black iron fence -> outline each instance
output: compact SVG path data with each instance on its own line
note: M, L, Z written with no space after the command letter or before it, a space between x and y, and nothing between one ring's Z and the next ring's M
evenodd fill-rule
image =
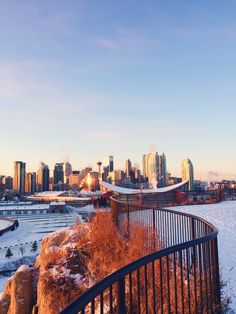
M14 231L16 227L17 228L19 225L19 223L17 219L15 220L4 217L0 217L0 220L3 220L8 222L12 224L7 227L0 229L0 236L1 236L5 233L9 231Z
M116 271L96 284L80 296L61 312L62 314L71 313L154 313L221 313L217 235L218 231L212 224L195 216L171 210L149 207L128 202L132 200L127 196L124 202L124 195L121 202L118 197L111 199L111 208L113 216L117 223L129 232L134 224L139 224L147 227L150 241L146 245L152 245L156 241L161 249L138 260ZM121 222L125 220L125 225Z

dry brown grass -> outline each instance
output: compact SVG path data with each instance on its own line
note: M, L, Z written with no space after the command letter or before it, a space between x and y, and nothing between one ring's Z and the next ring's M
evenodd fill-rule
M150 236L146 228L134 223L130 230L129 237L127 233L122 234L114 222L111 215L108 213L98 213L93 219L90 224L89 233L85 234L78 242L78 246L86 247L90 257L86 266L87 268L88 276L92 278L96 282L102 279L123 266L148 254L161 247L161 243L154 242L154 238Z

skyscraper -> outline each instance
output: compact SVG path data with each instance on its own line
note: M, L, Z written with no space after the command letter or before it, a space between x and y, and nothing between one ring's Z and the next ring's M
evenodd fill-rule
M5 188L5 189L10 190L14 189L13 188L13 178L10 176L8 176L4 178Z
M54 181L54 185L59 185L57 184L63 185L64 183L64 178L63 163L56 163L54 169L54 177L53 175Z
M125 165L125 173L126 177L130 177L130 173L132 168L132 164L130 160L128 160L130 159L126 160Z
M104 157L103 167L104 171L105 169L109 171L107 172L112 172L114 169L114 157L110 155L108 155Z
M152 152L144 155L143 156L143 174L144 178L148 180L149 183L153 185L153 187L163 187L167 185L166 163L166 157L164 153L160 154L156 152Z
M37 180L38 190L41 192L45 191L49 191L49 180L50 176L49 173L50 173L48 165L44 164L46 163L41 162L39 166L39 168L37 174Z
M36 173L34 172L29 172L31 173L26 173L25 180L25 192L28 193L35 193L36 191Z
M79 189L80 179L79 174L80 176L80 171L78 171L74 170L69 177L69 185L71 189L75 189L77 190Z
M158 162L159 166L159 174L158 183L158 187L163 187L167 186L167 172L166 167L167 169L166 164L166 157L164 153L160 153L162 154L159 154Z
M21 161L15 161L14 164L14 172L13 185L13 189L18 192L20 193L24 193L25 191L25 177L26 167L26 163L25 163Z
M148 180L148 182L154 186L155 187L157 187L158 179L159 175L158 158L158 153L156 152L153 152L143 155L143 174L144 178Z
M63 163L64 178L64 182L65 184L69 184L69 177L72 173L72 166L68 161Z
M194 172L193 165L190 159L187 158L187 159L182 160L182 180L185 181L185 180L189 181L188 188L189 192L191 190L193 190L194 186Z

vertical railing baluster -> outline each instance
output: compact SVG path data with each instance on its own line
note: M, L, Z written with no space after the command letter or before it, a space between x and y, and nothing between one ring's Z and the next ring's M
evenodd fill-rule
M103 292L100 294L100 314L103 314L104 312L104 308L102 307L104 307Z
M177 252L175 252L174 255L174 279L175 295L175 312L178 313L178 290L177 281L176 266L176 256Z
M130 306L130 313L134 312L133 311L133 300L132 285L132 272L130 272L129 275L129 294L130 300L129 298Z
M94 314L95 312L95 304L94 297L91 303L91 314Z
M109 300L110 314L114 313L113 312L113 297L112 284L109 289Z
M162 266L162 258L160 258L160 270L159 268L160 274L160 293L161 301L160 299L161 303L161 313L163 314L164 312L163 297L163 280L162 275L163 277Z
M138 295L138 313L140 313L141 300L140 293L140 271L138 267L137 272L137 281Z
M118 296L117 301L118 313L120 314L124 314L125 312L126 307L125 306L125 277L122 277L118 282Z
M216 277L216 281L215 283L216 287L216 291L217 307L217 313L221 313L221 292L220 283L219 266L218 251L218 247L217 238L215 238L214 241L214 249L215 253L214 257L216 265L216 274L215 272Z
M155 281L155 262L156 261L152 260L152 278L153 294L153 313L156 313L156 296Z
M168 312L169 314L171 313L170 302L170 281L169 266L169 255L167 255L166 258L166 262L167 266L166 264L167 268L166 266L167 270L166 268L167 274L167 290L168 296L167 294L168 306Z
M144 313L148 314L148 286L147 271L147 264L145 264L144 269L144 278L145 288L144 286L145 292L145 306L146 312Z
M184 312L184 289L183 274L183 267L182 254L182 250L180 250L179 253L179 258L180 268L181 284L181 293L182 309L182 314L184 314L185 310Z

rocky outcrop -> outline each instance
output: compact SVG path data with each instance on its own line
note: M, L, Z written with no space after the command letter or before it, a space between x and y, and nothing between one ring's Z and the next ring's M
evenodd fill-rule
M81 247L81 238L87 230L86 225L79 225L79 226L62 231L56 232L45 238L42 244L41 254L36 262L36 266L40 268L40 272L38 284L38 292L37 297L38 313L43 314L49 311L52 314L56 314L74 299L89 287L89 281L86 276L86 254Z
M80 239L88 230L87 225L85 224L57 231L44 238L40 254L37 259L33 268L25 265L21 266L7 282L6 286L3 292L0 296L0 313L3 314L46 314L44 313L56 314L75 298L89 287L89 281L86 277L86 253L80 247Z
M31 313L34 305L36 302L36 290L35 281L37 281L37 273L38 273L37 269L30 268L26 265L23 265L15 272L14 276L10 278L7 282L6 287L0 298L0 314L14 314Z

